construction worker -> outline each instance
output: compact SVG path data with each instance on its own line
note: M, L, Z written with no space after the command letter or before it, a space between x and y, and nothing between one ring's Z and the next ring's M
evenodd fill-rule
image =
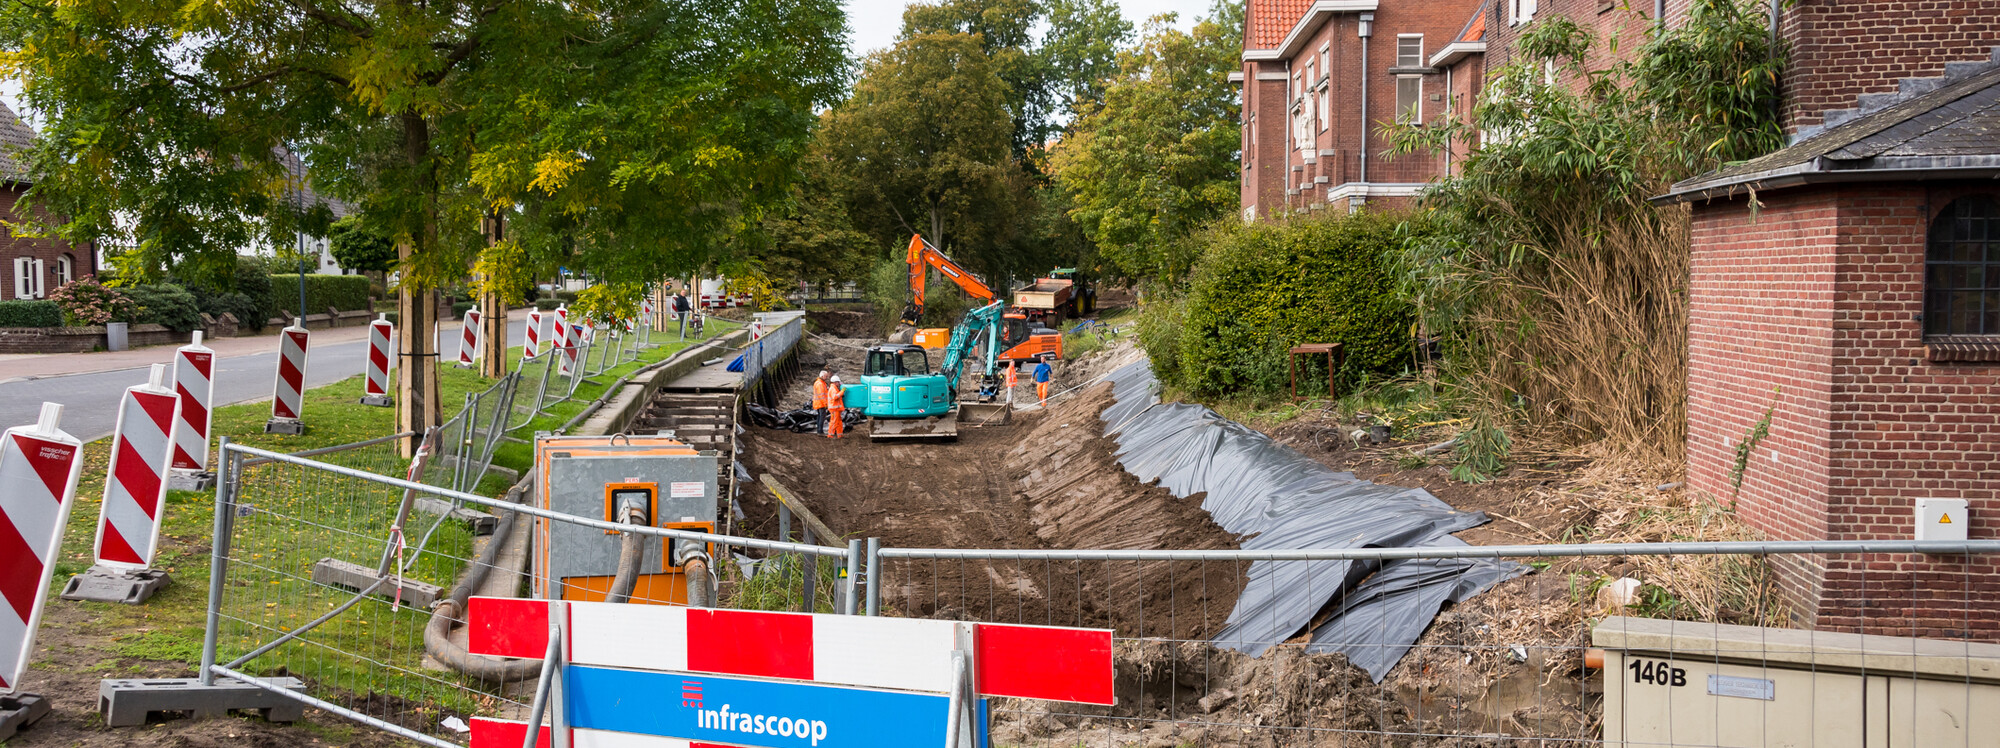
M1052 377L1052 368L1047 359L1042 359L1033 371L1033 375L1040 403L1045 405L1050 389Z
M1005 383L1007 391L1007 402L1012 404L1017 384L1017 364L1014 362L1009 362L1006 368L1005 375Z
M839 439L844 432L844 388L838 375L830 377L827 389L827 408L828 418L826 431L828 438Z
M830 371L823 369L819 373L813 385L811 406L815 413L815 433L826 433L828 414L828 392Z

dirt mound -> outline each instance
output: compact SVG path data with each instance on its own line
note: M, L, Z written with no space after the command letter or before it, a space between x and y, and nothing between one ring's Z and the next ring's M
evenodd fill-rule
M888 334L888 327L877 314L871 311L836 309L809 309L805 314L811 330L824 335L843 338L859 338L879 340Z
M1107 737L1118 746L1235 745L1382 746L1380 732L1410 733L1416 725L1410 711L1372 683L1367 674L1338 654L1312 654L1297 646L1280 647L1255 658L1200 642L1120 641L1114 654L1116 707L1089 707L1012 699L994 703L993 736L996 744L1098 745Z

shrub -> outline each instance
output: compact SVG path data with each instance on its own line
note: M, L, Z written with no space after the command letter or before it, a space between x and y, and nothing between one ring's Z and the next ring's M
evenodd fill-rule
M462 319L468 311L475 307L475 303L467 301L458 301L451 304L452 317Z
M102 325L110 321L128 320L137 313L137 305L123 292L103 286L92 276L87 275L62 286L50 295L50 302L61 309L53 326L63 325L66 320L73 324L88 326Z
M271 266L269 258L236 255L233 274L219 282L195 282L170 275L170 280L186 288L197 297L200 312L218 317L225 312L233 314L241 325L254 331L262 330L269 315L265 302L272 294L272 280L269 270Z
M142 324L158 324L177 332L185 332L201 328L200 306L195 296L183 287L167 284L146 284L123 289L137 306L137 313L126 320Z
M218 319L225 313L233 315L241 325L261 330L266 320L262 305L248 295L240 292L223 293L203 295L199 297L200 311Z
M1151 367L1156 377L1163 382L1176 383L1180 382L1180 342L1184 321L1184 305L1180 299L1158 294L1149 294L1155 298L1142 308L1137 324L1138 344L1147 352Z
M306 291L306 314L323 314L329 307L340 311L369 310L370 286L368 277L357 275L328 275L307 273L305 277ZM269 286L263 303L264 315L277 318L286 309L297 315L299 275L276 273L268 276Z
M555 309L564 304L560 299L546 298L536 300L534 304L535 308L546 311Z
M64 321L64 313L58 303L52 300L9 300L0 302L0 328L9 327L61 327Z
M1401 217L1362 213L1247 226L1225 220L1196 239L1204 245L1202 258L1188 281L1177 347L1178 384L1198 394L1276 394L1287 385L1288 347L1301 343L1341 343L1346 354L1336 379L1350 385L1370 373L1398 370L1409 356L1412 309L1399 299L1385 260L1401 246L1397 231ZM1151 331L1156 343L1163 334L1157 321ZM1149 331L1142 325L1142 342Z

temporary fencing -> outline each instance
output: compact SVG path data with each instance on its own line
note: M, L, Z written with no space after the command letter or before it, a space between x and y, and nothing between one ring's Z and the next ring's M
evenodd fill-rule
M717 559L749 550L859 560L859 545L846 549L735 538L607 522L557 513L312 459L225 443L217 450L223 476L217 488L208 623L200 670L204 677L246 680L279 672L304 680L305 692L283 695L431 746L463 745L467 737L456 726L479 716L519 719L527 712L534 682L508 683L435 666L434 662L465 660L463 623L466 598L479 588L512 592L521 581L494 561L508 542L525 542L527 532L511 530L518 514L591 527L715 545ZM481 544L470 523L447 521L421 546L411 536L429 521L422 507L454 504L497 513L506 528ZM371 448L343 453L356 463L370 458Z
M716 544L724 607L859 613L1008 624L1100 627L1114 630L1117 704L1101 707L1012 699L994 702L992 724L997 745L1620 745L1729 746L1846 745L1852 735L1881 735L1884 745L1969 746L1989 744L2000 686L2000 645L1985 644L2000 628L1977 594L2000 555L2000 542L1804 541L1168 551L895 548L855 539L844 548L612 525L295 456L224 445L211 606L217 629L203 671L219 675L285 673L306 680L309 703L436 746L464 743L447 718L523 717L533 684L504 685L425 665L424 630L432 619L412 601L441 596L468 570L497 568L466 525L411 514L418 498L565 523ZM1861 614L1837 632L1786 628L1805 612L1785 570L1808 567L1844 569ZM1267 598L1326 599L1293 629L1283 605L1237 606L1261 585ZM313 576L324 558L362 577ZM463 617L463 603L437 609L447 632ZM1256 571L1274 564L1301 564L1297 578ZM487 577L487 589L517 590L518 580ZM1505 573L1472 578L1459 564ZM428 543L409 537L434 524Z

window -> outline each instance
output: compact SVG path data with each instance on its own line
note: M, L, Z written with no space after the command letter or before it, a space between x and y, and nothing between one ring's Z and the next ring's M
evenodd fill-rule
M1330 125L1330 87L1323 87L1320 92L1319 97L1319 107L1320 111L1319 118L1321 132L1327 131Z
M1404 68L1416 68L1425 66L1423 51L1423 37L1420 33L1415 35L1399 35L1398 40L1396 67Z
M74 280L74 259L72 255L66 253L58 257L56 273L58 286L65 285Z
M1420 123L1422 116L1421 100L1423 76L1405 75L1397 77L1397 90L1396 121L1400 123Z
M1924 331L1927 336L1950 335L2000 335L2000 203L1991 195L1961 197L1949 205L1930 223L1927 244Z
M1320 48L1319 52L1320 60L1320 69L1323 77L1330 77L1332 72L1330 53L1330 44L1323 44Z
M906 350L901 355L901 365L904 372L911 375L924 374L930 372L926 354L923 350Z
M1517 25L1531 21L1536 12L1538 0L1505 0L1509 3L1510 10L1509 17L1511 25Z
M15 259L13 266L15 283L14 293L16 299L36 299L44 296L44 276L45 268L42 260L24 256Z

